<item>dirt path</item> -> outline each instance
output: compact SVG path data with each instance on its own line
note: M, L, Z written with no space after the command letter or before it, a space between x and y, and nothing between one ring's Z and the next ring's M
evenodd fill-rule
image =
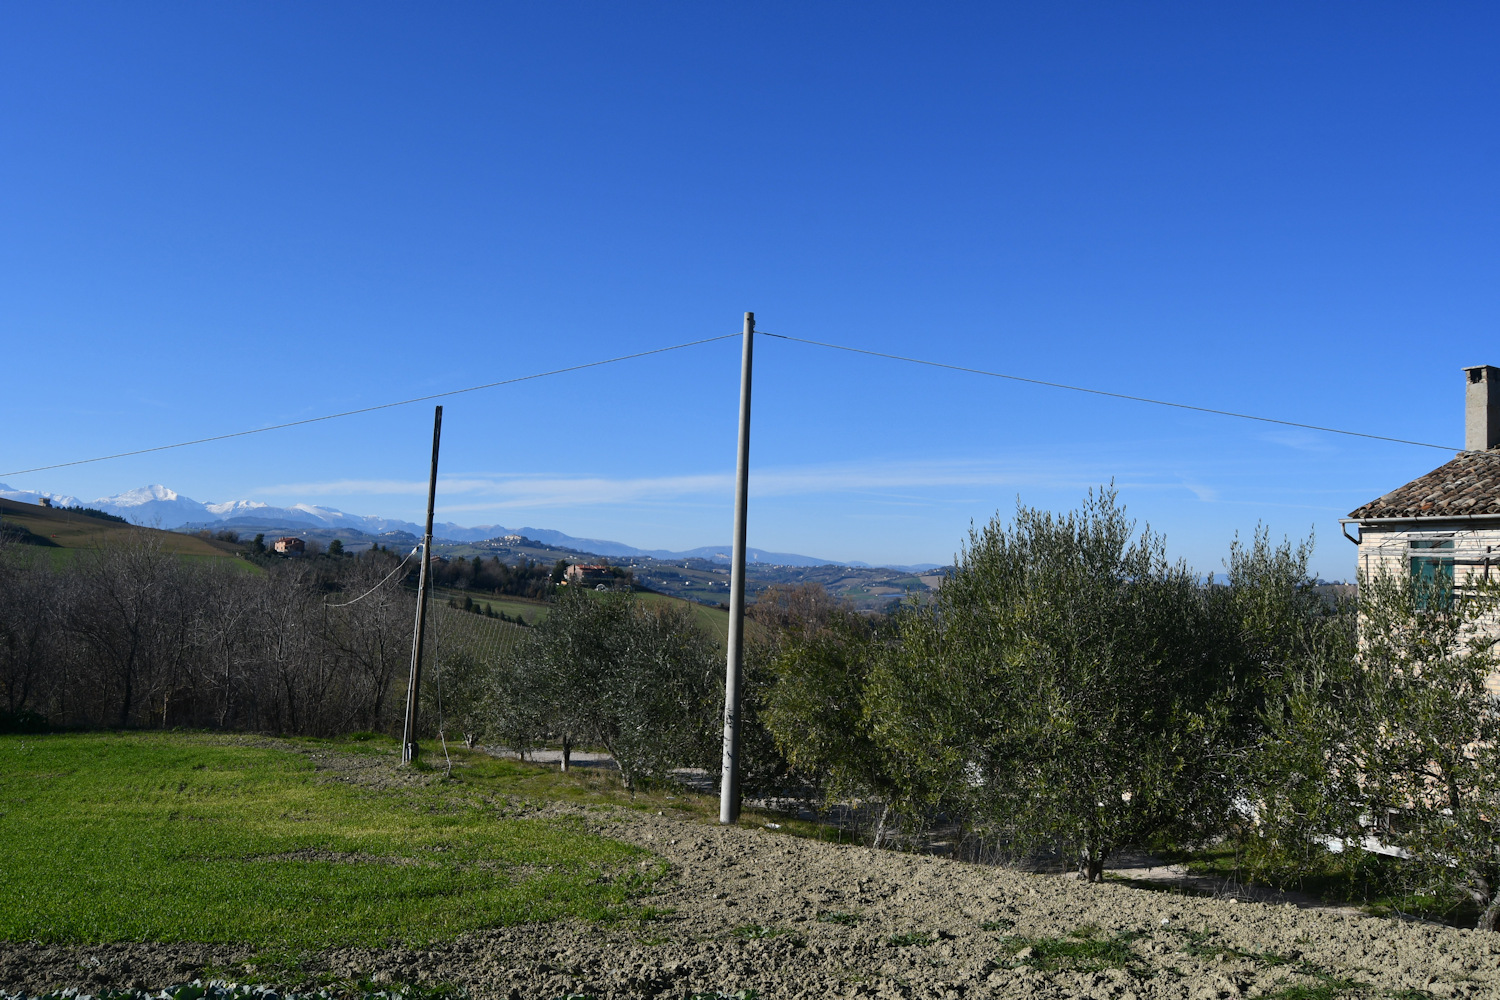
M347 976L416 981L447 980L468 988L476 1000L590 995L598 998L715 996L753 990L761 997L911 997L1200 998L1272 996L1292 985L1325 988L1303 997L1500 998L1500 936L1323 911L1173 895L1111 884L1097 885L927 857L801 840L754 828L724 828L670 816L555 806L545 812L579 816L604 835L644 846L672 863L672 874L649 902L668 912L661 919L609 928L570 922L477 932L425 950L334 949L317 956L309 966ZM247 952L197 946L122 945L81 948L8 947L0 959L0 984L10 987L141 985L158 987L190 977L202 965L245 962ZM363 762L320 759L338 780L360 780ZM1055 951L1092 949L1103 962L1087 969Z

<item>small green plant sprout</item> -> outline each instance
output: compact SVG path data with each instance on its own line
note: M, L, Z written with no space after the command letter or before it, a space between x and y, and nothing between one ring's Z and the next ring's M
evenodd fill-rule
M1181 930L1188 940L1179 950L1193 957L1209 959L1226 958L1256 958L1254 954L1216 942L1217 933L1206 931Z
M985 931L999 931L1001 932L1009 930L1015 926L1015 920L1005 917L998 917L982 922L981 929Z
M353 982L347 980L307 990L279 990L266 984L252 984L215 979L173 985L155 992L135 988L103 990L90 996L75 989L33 995L0 993L4 1000L466 1000L467 994L448 985L425 987L408 984L374 984L368 981Z
M1288 986L1271 993L1264 994L1265 1000L1338 1000L1368 995L1364 989L1369 985L1360 981L1346 978L1335 978L1312 984L1300 984Z
M892 935L888 939L889 944L896 947L913 946L926 946L935 943L935 938L928 933L915 931Z
M1291 957L1273 952L1258 952L1241 949L1218 943L1213 940L1217 935L1211 932L1183 931L1188 940L1178 951L1193 957L1207 959L1245 959L1265 967L1273 967L1289 965L1298 960L1295 952Z
M641 924L669 919L676 914L676 907L662 907L646 906L641 908L636 918Z
M1017 936L1004 938L1002 943L1012 966L1025 965L1044 971L1064 969L1080 971L1098 971L1109 968L1127 968L1137 963L1138 957L1128 943L1141 935L1137 932L1125 932L1106 938L1097 927L1087 925L1070 932L1066 938L1030 938Z
M1299 962L1293 967L1293 971L1315 981L1311 983L1286 985L1265 995L1266 1000L1338 1000L1348 998L1368 996L1373 988L1371 984L1358 980L1336 975L1308 962Z
M860 914L842 911L820 911L817 916L818 922L825 923L852 926L859 923L861 919Z

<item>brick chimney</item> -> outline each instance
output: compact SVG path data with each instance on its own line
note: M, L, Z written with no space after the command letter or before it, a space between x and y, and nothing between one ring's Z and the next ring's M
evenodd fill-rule
M1486 365L1466 368L1465 449L1471 451L1488 451L1500 444L1500 368Z

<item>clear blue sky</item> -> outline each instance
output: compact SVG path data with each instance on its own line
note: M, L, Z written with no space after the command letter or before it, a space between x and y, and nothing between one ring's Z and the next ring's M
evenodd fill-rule
M1499 362L1500 15L1492 4L1044 4L9 4L0 10L0 332L6 372L0 466L9 471L343 410L738 330L747 309L763 329L1112 390L1462 446L1462 365ZM1091 485L1114 478L1128 507L1201 571L1218 570L1234 532L1317 533L1316 571L1337 579L1353 572L1336 517L1448 459L1446 452L1304 432L925 369L762 339L757 353L751 545L874 562L945 561L971 524L1024 503L1066 509ZM658 548L719 544L729 539L739 347L731 341L446 401L440 519L533 526ZM158 481L200 500L306 501L417 520L422 508L432 408L424 404L233 441L3 479L14 487L99 496Z

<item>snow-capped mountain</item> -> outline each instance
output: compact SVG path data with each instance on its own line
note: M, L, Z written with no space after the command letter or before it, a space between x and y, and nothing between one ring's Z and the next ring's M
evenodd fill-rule
M0 498L8 499L23 503L38 504L44 497L50 500L56 506L62 507L83 506L82 502L76 497L69 495L43 492L14 490L0 482Z
M135 489L110 497L100 498L84 504L123 517L135 524L171 529L192 520L205 518L207 506L159 484Z
M393 530L421 535L422 525L398 519L353 514L334 508L302 503L280 508L252 499L202 503L162 485L156 484L88 501L69 495L14 490L0 482L0 497L36 504L45 495L58 507L87 506L120 516L133 523L170 530L189 525L199 527L224 522L245 521L288 528L346 528L376 535ZM478 541L510 534L522 534L535 540L608 556L644 555L644 551L613 541L575 538L551 529L529 528L514 529L501 525L464 526L452 523L434 524L434 535L452 541Z
M344 527L374 533L393 529L420 531L419 526L386 518L352 515L336 509L307 504L279 508L259 501L244 500L204 503L182 495L164 485L156 484L93 500L84 500L70 495L16 490L0 483L0 497L35 504L44 496L58 507L83 506L99 509L125 518L132 523L171 530L187 524L208 524L240 518L254 518L261 521L323 527Z
M207 510L222 518L229 518L241 516L251 516L262 510L269 509L270 505L257 501L238 500L219 503L208 503L204 505Z
M0 498L35 504L45 497L58 507L86 506L120 516L133 523L170 530L187 526L201 527L221 523L230 528L237 522L285 530L304 528L347 528L373 535L396 530L421 535L421 524L387 518L352 514L333 508L301 503L279 508L259 501L241 500L204 503L185 496L159 483L87 502L71 495L15 490L0 482ZM472 542L516 534L547 544L608 557L644 556L662 559L701 558L729 562L729 546L705 547L684 552L645 550L614 541L574 537L556 530L531 527L511 528L500 525L461 526L452 522L433 525L436 538L458 542ZM781 565L822 566L832 561L793 554L747 549L750 561Z

